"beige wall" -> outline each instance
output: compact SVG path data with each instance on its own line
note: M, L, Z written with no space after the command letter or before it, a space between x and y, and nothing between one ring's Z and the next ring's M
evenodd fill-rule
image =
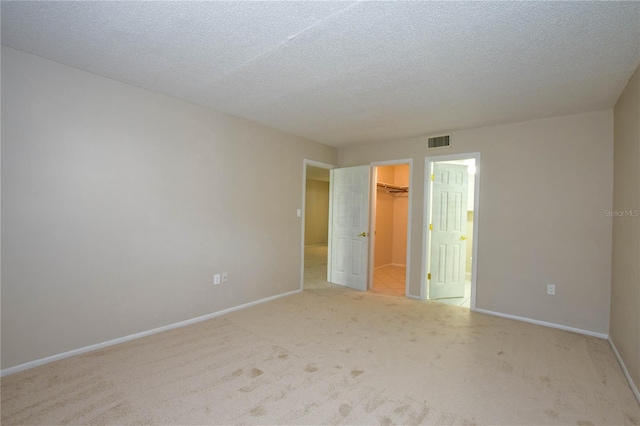
M395 166L378 166L377 169L377 182L380 182L394 184L395 180Z
M40 58L2 46L2 368L170 324L300 288L301 222L295 210L302 207L303 158L335 164L338 156L335 149ZM213 287L212 275L228 271L230 282ZM272 190L265 192L265 175Z
M408 215L408 193L398 194L394 196L394 213L393 236L393 244L392 263L396 265L406 265L406 258ZM399 165L394 167L394 184L400 186L409 186L409 165Z
M420 295L423 229L424 169L425 156L481 152L480 177L480 211L476 212L479 250L478 257L477 308L569 326L600 333L608 333L611 272L611 218L605 216L604 211L612 206L611 190L613 183L613 115L611 110L452 132L452 147L427 152L425 137L374 144L342 147L339 151L339 164L344 167L413 157L411 245L411 270L410 295ZM546 296L547 283L557 284L557 296Z
M329 182L307 179L306 184L305 215L305 245L318 245L322 244L326 245L328 241L329 183Z
M376 213L374 267L379 267L391 264L393 259L393 248L394 206L394 199L393 195L383 188L377 187L376 200ZM381 166L376 168L377 176L377 182L381 182L390 184L394 184L395 178L395 166Z
M374 266L378 267L391 264L406 265L407 224L408 204L408 198L406 194L393 195L383 188L377 188L375 240L375 247ZM401 165L397 166L377 166L377 181L402 186L408 186L409 165Z
M640 386L640 218L637 213L640 209L640 66L635 72L619 99L614 110L614 186L613 211L623 212L621 216L613 216L613 224L612 283L610 336L626 366L636 386Z
M379 267L391 264L393 259L393 238L394 216L394 197L382 188L377 188L376 213L375 242L375 257L374 266Z

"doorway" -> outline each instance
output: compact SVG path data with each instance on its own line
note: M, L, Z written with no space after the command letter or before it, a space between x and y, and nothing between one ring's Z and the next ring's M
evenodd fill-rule
M301 289L309 289L327 286L328 242L329 216L330 172L335 166L305 159L303 178L303 204L302 217L303 221L302 248L303 257L302 262L302 278Z
M371 257L372 263L370 284L369 289L376 292L399 296L405 296L407 292L408 232L409 216L410 162L393 162L391 163L373 163L373 175L374 189L372 193L372 220Z
M467 308L475 309L476 279L477 236L479 173L480 153L447 156L427 157L425 167L426 172L425 193L425 257L423 261L425 265L423 292L429 300Z
M409 189L412 173L412 159L373 163L370 166L358 166L342 168L309 160L304 160L303 177L303 209L297 213L302 217L302 247L301 289L320 288L330 286L329 282L359 290L373 290L375 243L373 226L369 227L370 219L375 221L375 200L378 185L373 177L376 166L400 166L397 173L400 180L396 180L395 169L393 178L381 183L385 189L405 194L404 200L397 204L406 204L404 220L398 215L399 221L404 223L404 233L394 232L391 237L396 239L396 252L402 252L401 245L405 248L403 254L396 254L396 267L404 268L404 279L397 277L401 289L395 290L400 294L406 294L410 268L409 264L411 239L407 224L411 224L411 215L412 195ZM319 184L310 181L326 181L326 171L330 171L328 182L329 199L328 206L328 242L314 240L311 222L317 219L318 211L326 211L323 203L315 202L313 192ZM324 177L316 176L319 171ZM396 231L402 229L396 226Z

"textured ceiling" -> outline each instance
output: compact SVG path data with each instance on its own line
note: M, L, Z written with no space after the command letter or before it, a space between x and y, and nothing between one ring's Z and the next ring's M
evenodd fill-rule
M640 60L640 2L150 2L2 2L2 44L86 70L334 146L356 143L391 140L458 129L609 108L613 106Z

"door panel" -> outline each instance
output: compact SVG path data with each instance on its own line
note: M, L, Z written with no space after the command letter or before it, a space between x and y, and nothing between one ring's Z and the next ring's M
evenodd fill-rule
M330 279L333 283L350 287L359 290L367 290L369 212L370 166L359 166L347 168L335 169L331 171L332 201L332 207L331 264Z
M467 212L468 176L468 165L434 163L432 189L432 228L430 232L430 258L431 278L429 282L429 299L464 297L465 284Z

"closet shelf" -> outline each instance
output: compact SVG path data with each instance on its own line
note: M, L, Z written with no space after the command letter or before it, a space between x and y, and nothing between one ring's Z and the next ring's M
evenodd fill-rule
M409 191L409 187L405 186L400 186L381 182L377 182L377 186L383 188L388 189L390 193L406 193Z

